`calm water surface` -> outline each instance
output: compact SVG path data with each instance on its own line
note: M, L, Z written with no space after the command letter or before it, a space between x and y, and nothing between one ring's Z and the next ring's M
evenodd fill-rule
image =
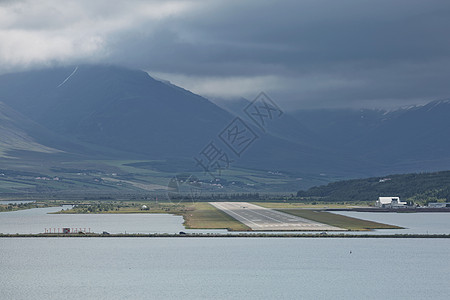
M4 205L11 204L18 204L31 203L36 201L26 200L2 200L1 202L0 200L0 204Z
M441 213L437 212L429 213L382 213L360 212L339 212L339 214L352 217L399 226L406 229L386 230L377 230L373 233L388 234L394 233L397 234L402 234L406 233L411 234L450 234L450 213Z
M100 233L104 231L112 233L176 233L183 231L192 233L197 232L205 232L226 233L226 230L185 230L182 217L166 214L49 214L53 212L61 211L61 207L51 207L47 208L38 208L8 212L0 212L0 233L24 233L44 233L46 228L61 228L65 227L74 228L86 228L87 231Z
M0 243L0 299L247 299L450 299L450 287L448 281L450 266L450 239L342 239L234 238L13 238L1 238ZM140 233L194 231L184 229L182 217L162 214L134 214L64 215L46 214L62 208L43 208L0 213L0 233L39 233L50 227L88 227L94 232L108 231L113 233L130 232ZM450 214L429 213L419 214L356 213L345 212L341 214L407 227L403 230L384 231L390 233L450 233ZM224 230L198 230L197 232L227 232Z
M0 299L6 299L449 299L450 239L339 239L237 238L48 238L2 238L0 242L0 265L2 273L0 277Z

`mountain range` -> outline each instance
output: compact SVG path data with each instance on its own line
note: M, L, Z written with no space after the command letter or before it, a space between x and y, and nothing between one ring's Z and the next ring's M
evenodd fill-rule
M337 178L359 178L384 174L446 170L450 164L450 140L448 136L450 121L450 100L434 101L424 105L388 111L368 109L323 109L283 112L282 116L273 120L262 131L243 111L251 102L245 99L222 101L211 101L182 88L153 78L143 71L108 65L81 65L28 71L0 76L0 155L4 160L36 157L41 160L66 159L85 161L90 159L121 160L164 161L174 173L198 170L194 160L212 142L224 152L228 151L233 167L288 174L294 177L323 177L325 182ZM234 155L220 137L237 116L257 138L241 155Z
M285 122L280 122L276 127L271 129L271 133L284 136L294 141L298 139L291 131L299 128L315 138L310 140L317 148L332 150L334 159L344 160L347 164L350 160L356 175L359 171L364 176L374 176L392 173L401 173L445 170L450 167L450 140L448 136L450 132L450 100L436 100L426 104L399 108L394 110L372 109L308 109L289 112ZM229 112L239 114L239 108L246 105L249 101L244 98L230 102L222 101L215 101Z

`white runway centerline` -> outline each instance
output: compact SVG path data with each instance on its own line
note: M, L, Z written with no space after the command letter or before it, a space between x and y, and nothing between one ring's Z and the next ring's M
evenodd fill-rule
M340 231L344 229L313 221L281 212L245 202L210 202L210 204L226 213L240 222L251 228L252 230L261 231L295 231Z

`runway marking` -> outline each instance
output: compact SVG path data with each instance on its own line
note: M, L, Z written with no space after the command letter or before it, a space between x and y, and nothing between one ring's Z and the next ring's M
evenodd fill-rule
M220 206L220 204L216 205L212 205L227 213L227 214L231 214L230 213L235 215L246 220L247 221L255 225L256 226L260 227L263 225L260 225L240 215L230 210L228 210Z

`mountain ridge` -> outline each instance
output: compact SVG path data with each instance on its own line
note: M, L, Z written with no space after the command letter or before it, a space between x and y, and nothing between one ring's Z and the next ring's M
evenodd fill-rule
M218 135L237 116L247 121L243 108L251 102L243 98L233 105L220 105L180 87L152 78L147 72L108 65L80 65L0 75L0 100L13 109L40 126L29 126L30 137L36 136L47 147L86 157L134 159L173 159L192 160L195 169L193 157L197 155L212 141L220 141ZM446 116L450 113L450 100L439 100L420 106L392 111L366 109L362 110L337 109L307 110L284 113L281 119L272 121L263 132L253 125L249 125L260 137L241 157L235 159L234 165L253 169L277 171L335 177L362 177L395 172L450 170L450 140L446 137L450 122ZM32 133L32 128L42 126L48 134Z

